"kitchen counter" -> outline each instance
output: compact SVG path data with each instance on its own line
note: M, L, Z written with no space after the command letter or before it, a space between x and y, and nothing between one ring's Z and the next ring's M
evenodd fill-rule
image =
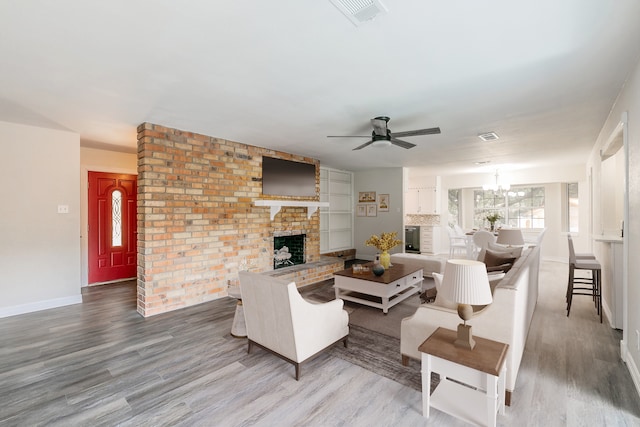
M594 241L601 244L597 254L602 267L602 286L603 308L607 318L610 319L611 327L617 329L623 329L624 313L623 264L623 238L613 234L592 236Z
M594 241L598 242L609 243L623 243L623 237L612 235L597 235L593 237Z

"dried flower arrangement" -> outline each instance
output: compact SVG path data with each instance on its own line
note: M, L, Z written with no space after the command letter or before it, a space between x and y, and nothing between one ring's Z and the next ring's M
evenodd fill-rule
M384 252L389 250L402 243L402 241L397 238L397 232L384 232L379 235L373 235L364 243L368 246L372 246L375 247L379 250Z

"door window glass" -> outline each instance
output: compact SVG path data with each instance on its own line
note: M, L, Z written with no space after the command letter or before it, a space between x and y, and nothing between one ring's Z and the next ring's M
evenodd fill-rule
M112 246L122 246L122 194L120 190L115 190L112 194Z

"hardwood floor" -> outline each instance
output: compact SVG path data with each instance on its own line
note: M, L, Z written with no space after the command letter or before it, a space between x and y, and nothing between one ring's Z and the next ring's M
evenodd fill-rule
M300 426L375 426L465 425L455 419L435 410L428 421L421 417L421 393L325 353L303 366L300 381L295 381L293 366L257 348L246 354L246 340L229 336L236 300L228 298L145 319L136 313L134 282L84 289L82 304L0 319L0 426L58 425L63 426L113 425L134 426L194 425L209 426ZM505 416L498 416L499 426L531 426L640 425L640 400L628 372L619 357L620 332L600 323L590 298L574 298L570 319L565 316L564 294L568 265L544 261L541 270L541 291L512 402Z

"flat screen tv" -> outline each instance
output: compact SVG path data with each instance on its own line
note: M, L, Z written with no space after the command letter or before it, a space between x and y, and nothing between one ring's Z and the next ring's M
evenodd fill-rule
M262 195L281 196L316 197L316 168L314 164L305 163L263 156L262 161Z

